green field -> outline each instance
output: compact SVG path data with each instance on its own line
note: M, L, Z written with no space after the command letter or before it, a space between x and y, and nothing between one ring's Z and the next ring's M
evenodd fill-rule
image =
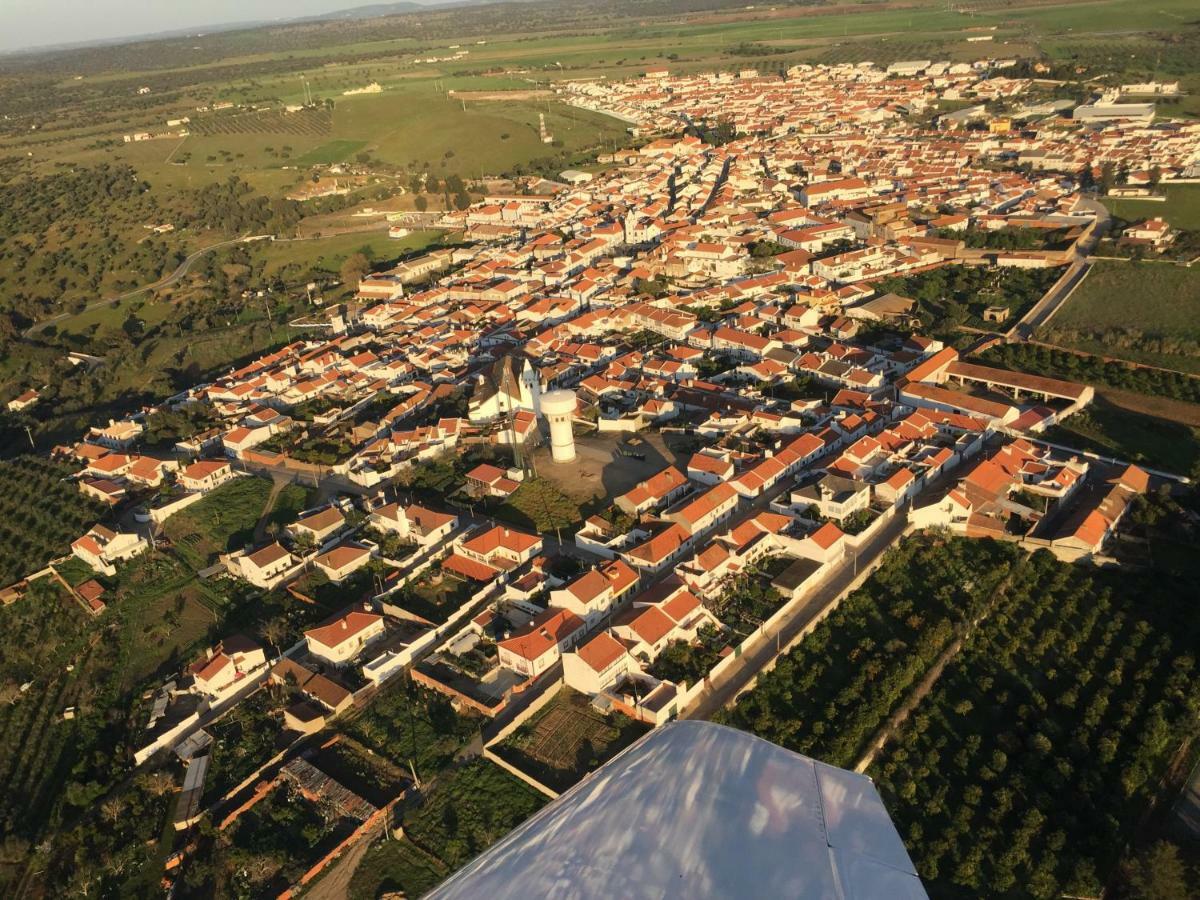
M1113 405L1099 397L1086 409L1045 432L1046 439L1054 442L1182 475L1200 474L1200 429L1159 417L1139 414Z
M1038 332L1039 339L1093 353L1190 372L1200 372L1200 271L1167 263L1099 261L1048 325Z
M618 120L553 102L513 101L462 101L438 89L438 82L421 81L379 94L347 98L336 105L333 132L363 141L365 151L382 161L401 166L422 166L427 162L435 175L456 173L468 179L503 173L520 163L554 155L560 150L539 142L538 115L544 114L547 126L564 151L572 152L591 147L612 147L624 141L626 125Z
M237 174L261 190L281 190L302 182L304 168L351 160L363 152L380 162L402 167L428 168L438 178L453 173L469 179L505 174L517 165L591 149L613 148L627 140L625 122L553 101L459 100L446 92L455 88L500 90L487 79L408 79L381 93L337 99L329 132L293 133L262 131L192 135L183 140L155 141L124 145L111 150L73 152L71 158L82 163L115 158L132 164L152 185L169 189L192 187ZM543 114L557 145L542 144L538 132L538 114Z
M340 140L335 140L316 148L297 160L297 165L308 166L320 164L330 164L340 162L363 149L366 145L366 141Z
M368 257L374 261L390 261L432 245L441 239L445 232L432 230L420 230L400 239L390 239L385 231L359 232L316 239L264 242L255 246L254 254L263 260L265 272L269 275L278 274L289 266L301 266L336 273L346 258L361 251L369 250Z
M1131 199L1108 199L1103 202L1113 215L1129 221L1158 217L1163 218L1173 227L1186 230L1200 230L1200 185L1194 184L1169 185L1161 189L1166 197L1166 201Z
M306 505L308 494L305 488L290 483L275 495L270 480L256 477L240 477L221 485L199 501L172 516L165 527L165 531L175 544L178 554L198 570L212 564L218 554L240 549L254 542L256 524L265 516L269 521L281 526L293 521Z

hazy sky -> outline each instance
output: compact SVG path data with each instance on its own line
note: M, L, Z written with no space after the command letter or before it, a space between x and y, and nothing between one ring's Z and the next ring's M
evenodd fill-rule
M374 0L0 0L0 50L14 50L46 45L145 34L178 29L202 28L223 23L296 17L364 5Z

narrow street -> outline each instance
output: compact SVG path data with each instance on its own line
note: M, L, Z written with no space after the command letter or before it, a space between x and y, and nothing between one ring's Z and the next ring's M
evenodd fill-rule
M877 563L892 544L900 538L907 526L907 518L899 513L879 531L859 553L843 559L839 565L805 603L782 621L777 629L760 634L757 645L748 651L707 690L680 717L687 719L708 719L738 696L776 658L790 649L804 630L831 604L852 588L859 575Z
M1089 235L1080 241L1074 250L1074 257L1063 277L1059 279L1035 305L1006 334L1008 341L1029 340L1037 330L1053 316L1086 275L1091 266L1090 254L1102 236L1109 228L1111 217L1106 207L1097 200L1081 200L1081 204L1096 214L1096 220Z

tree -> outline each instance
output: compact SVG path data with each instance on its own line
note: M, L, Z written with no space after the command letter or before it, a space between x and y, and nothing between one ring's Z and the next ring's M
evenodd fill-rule
M274 654L278 655L280 643L285 639L288 631L286 620L279 616L276 616L266 621L262 626L262 633L263 637L271 647Z
M1141 854L1127 867L1128 896L1137 900L1186 900L1193 896L1189 888L1189 871L1180 858L1177 846L1160 841Z
M1093 189L1096 183L1092 167L1089 163L1082 167L1077 175L1077 180L1082 191L1089 191Z
M415 207L417 211L422 212L426 211L428 208L428 198L422 194L418 194L414 200Z
M1116 183L1116 171L1114 163L1110 160L1102 162L1099 179L1097 183L1100 195L1107 195Z
M370 270L370 262L364 253L359 252L348 257L342 265L340 271L340 276L343 283L347 285L356 285Z
M118 821L124 811L124 805L120 799L114 795L105 799L100 805L100 810L102 818L107 822L112 824Z
M146 792L155 797L161 797L173 791L176 785L175 779L165 770L146 774L140 781Z

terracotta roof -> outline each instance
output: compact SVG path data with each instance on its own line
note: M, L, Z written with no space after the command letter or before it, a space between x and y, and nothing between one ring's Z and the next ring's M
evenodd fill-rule
M686 530L680 525L673 523L669 527L653 537L628 551L628 555L651 564L656 564L664 560L687 540L689 536Z
M619 641L607 632L601 632L574 651L580 659L594 671L598 673L603 671L627 653L625 646Z
M686 484L688 480L686 476L673 466L668 467L651 477L641 482L624 495L623 499L635 506L640 507L644 504L658 502L674 491Z
M437 511L413 504L405 509L405 514L411 523L417 526L420 531L427 533L454 521L457 517L452 514Z
M218 675L226 668L234 665L232 659L224 653L217 653L210 659L198 663L193 669L193 675L197 680L210 681Z
M90 604L95 601L104 594L105 590L95 579L91 579L78 586L74 589L84 600Z
M499 642L498 646L514 654L530 661L536 660L583 628L584 621L570 611L551 607L534 619L526 632Z
M623 623L633 630L642 641L652 645L656 643L673 630L677 623L657 606L652 606L632 611Z
M610 582L600 571L592 569L587 572L568 585L567 590L582 603L586 604L597 598L601 594L610 587Z
M471 539L463 544L464 549L485 556L489 556L498 549L502 548L517 553L525 553L541 543L540 537L498 525L486 532Z
M844 532L833 522L827 522L808 537L819 547L826 550L833 546L836 542L845 536Z
M328 623L305 632L305 637L332 649L353 638L377 622L382 622L382 616L357 610L352 610Z
M729 473L733 467L731 462L700 452L693 454L688 463L689 470L694 469L698 471L710 473L719 476L723 476Z
M442 568L472 580L483 582L491 581L498 574L497 570L480 562L457 553L453 553L442 562Z
M202 460L191 464L181 471L181 477L198 480L204 478L229 467L229 463L221 460Z
M282 547L277 541L256 551L248 556L247 559L256 566L260 568L268 566L275 562L286 557L290 556L289 551Z
M332 569L339 570L364 557L370 555L370 549L364 546L353 544L341 544L318 556L314 561L318 564Z
M484 463L477 466L465 474L466 480L475 480L490 485L505 477L505 471L491 464Z
M339 526L345 522L345 517L339 508L331 506L298 520L294 524L312 531L320 532L336 526Z
M689 614L701 606L700 600L689 591L683 591L674 596L660 608L677 623L683 623Z
M729 484L723 482L716 485L691 501L685 506L674 514L681 520L681 524L690 531L694 530L701 520L729 501L739 496L736 490Z

